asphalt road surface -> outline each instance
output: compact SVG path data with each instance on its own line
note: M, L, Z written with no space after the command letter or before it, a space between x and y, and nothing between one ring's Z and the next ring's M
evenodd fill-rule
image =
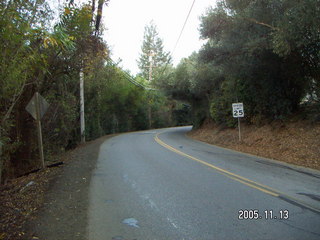
M107 140L101 145L98 162L91 180L88 235L89 240L171 240L260 239L320 239L320 172L225 149L190 139L184 135L192 127L181 127L129 133L120 135Z

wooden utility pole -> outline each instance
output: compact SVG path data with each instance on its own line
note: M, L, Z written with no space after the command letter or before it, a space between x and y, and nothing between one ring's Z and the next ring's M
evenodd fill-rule
M153 81L152 80L152 76L153 60L153 56L155 55L153 51L151 50L149 54L149 82ZM153 127L152 126L152 122L151 105L151 100L149 97L148 110L148 114L149 124L149 128Z
M84 77L82 69L80 71L79 77L80 75L80 123L81 139L81 143L85 143L85 124L84 107Z
M153 56L155 55L153 51L151 50L149 54L149 82L153 81L152 80L152 76L153 60ZM150 129L152 125L152 121L151 106L151 99L149 99L148 108L148 113L149 129Z
M151 50L149 54L149 82L153 81L152 80L152 75L153 61L154 52Z

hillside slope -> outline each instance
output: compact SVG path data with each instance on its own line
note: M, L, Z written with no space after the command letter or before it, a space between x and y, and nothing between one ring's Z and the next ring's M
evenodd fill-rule
M217 126L210 122L205 122L199 129L191 131L188 135L193 138L208 143L243 152L252 154L285 162L302 166L320 170L320 124L311 124L308 122L300 121L298 122L290 122L286 123L280 122L274 122L270 124L259 127L251 125L241 124L241 132L242 140L240 143L238 137L238 129L222 128Z

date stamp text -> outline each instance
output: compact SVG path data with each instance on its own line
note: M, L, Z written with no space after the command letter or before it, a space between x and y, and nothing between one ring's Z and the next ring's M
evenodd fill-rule
M276 211L272 210L268 210L260 211L256 209L240 209L238 212L238 219L241 220L262 220L260 219L269 220L277 220L275 219L281 220L285 220L289 219L289 211L287 210L280 210Z

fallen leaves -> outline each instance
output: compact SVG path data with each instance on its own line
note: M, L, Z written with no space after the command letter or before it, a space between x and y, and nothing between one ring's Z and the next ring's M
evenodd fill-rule
M319 140L320 130L320 124L311 124L307 122L300 121L298 122L280 123L274 122L273 124L260 127L242 124L241 128L242 134L242 142L238 142L238 129L232 129L228 128L224 129L220 129L212 123L207 123L199 129L195 130L188 134L189 136L201 141L240 151L289 163L320 170L320 165L319 161L320 155L320 144Z
M6 185L0 186L0 240L6 240L13 239L15 240L26 239L24 227L25 223L32 217L34 212L42 205L45 190L48 186L48 179L52 178L58 170L56 169L47 169L47 170L32 174L12 180L8 183Z

